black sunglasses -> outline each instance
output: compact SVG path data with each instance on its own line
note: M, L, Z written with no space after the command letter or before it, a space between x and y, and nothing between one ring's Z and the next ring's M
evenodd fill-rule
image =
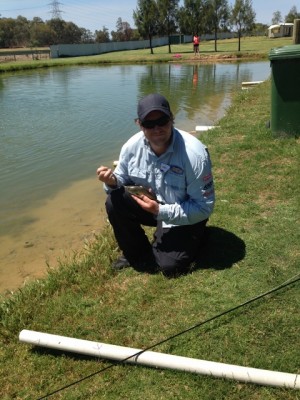
M164 126L170 121L170 117L166 116L164 116L160 118L155 120L146 120L142 122L141 121L141 126L142 126L147 129L152 129L156 127L154 126L158 126L160 127Z

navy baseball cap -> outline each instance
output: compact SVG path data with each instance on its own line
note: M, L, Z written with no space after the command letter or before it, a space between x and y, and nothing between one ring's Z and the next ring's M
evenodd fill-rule
M164 96L160 95L161 94L153 93L155 94L150 94L143 98L139 101L137 111L139 120L142 122L149 113L153 111L160 111L167 115L167 116L171 117L172 113L171 112L169 103Z

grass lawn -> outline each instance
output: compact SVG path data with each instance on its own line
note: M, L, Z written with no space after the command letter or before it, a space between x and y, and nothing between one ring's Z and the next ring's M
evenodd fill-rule
M150 49L132 50L108 53L93 56L89 56L52 59L42 58L34 60L30 57L20 60L0 63L0 73L3 72L15 71L27 69L44 68L57 66L72 65L120 63L137 63L170 62L209 62L217 60L237 59L266 59L271 48L292 44L292 38L282 38L270 39L266 37L246 37L241 40L241 51L238 53L238 39L233 39L219 40L217 43L217 53L214 49L214 41L203 41L200 45L200 57L194 56L192 44L180 44L171 46L172 53L170 55L168 46L154 48L154 54L150 54ZM1 50L7 52L7 49L0 49L0 61L1 59Z
M117 273L109 268L119 252L109 226L80 253L58 268L50 270L46 279L31 283L10 296L2 297L0 305L0 396L2 400L47 398L60 399L121 399L282 400L300 399L300 391L263 386L175 371L120 364L116 364L102 373L97 372L110 365L109 361L34 347L18 342L18 334L22 329L26 329L141 349L153 346L153 351L237 365L300 374L299 348L300 324L299 247L300 238L299 219L300 190L299 179L299 139L274 137L266 125L270 117L270 82L266 82L254 88L238 92L227 114L219 123L220 127L201 135L201 140L208 145L213 161L217 200L214 213L209 222L209 241L202 257L188 274L175 279L166 279L160 274L155 275L141 274L130 268ZM287 287L170 340L165 340L279 285L296 276L297 281ZM58 390L52 397L46 395ZM70 388L59 389L74 383Z

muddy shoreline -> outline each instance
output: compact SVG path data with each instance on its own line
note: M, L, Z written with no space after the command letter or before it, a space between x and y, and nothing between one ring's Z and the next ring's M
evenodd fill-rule
M28 211L33 222L16 234L12 235L5 235L1 237L0 258L0 294L13 292L23 287L26 283L46 276L48 268L58 267L59 259L63 260L82 251L86 242L94 239L107 222L104 207L105 193L96 178L77 182L57 194L52 198L47 200L41 207Z

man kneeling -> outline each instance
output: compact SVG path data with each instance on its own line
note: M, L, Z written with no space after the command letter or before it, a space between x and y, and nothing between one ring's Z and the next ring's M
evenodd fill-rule
M204 239L206 223L213 210L215 199L211 162L207 147L192 135L174 127L174 119L167 99L161 95L154 93L139 100L137 111L138 117L136 121L141 130L130 138L122 147L117 166L114 170L103 165L97 169L97 175L108 195L106 202L106 210L118 244L124 254L114 263L113 268L120 269L129 266L145 271L161 271L167 276L187 272L190 265L196 259ZM153 243L150 243L142 225L156 227Z

